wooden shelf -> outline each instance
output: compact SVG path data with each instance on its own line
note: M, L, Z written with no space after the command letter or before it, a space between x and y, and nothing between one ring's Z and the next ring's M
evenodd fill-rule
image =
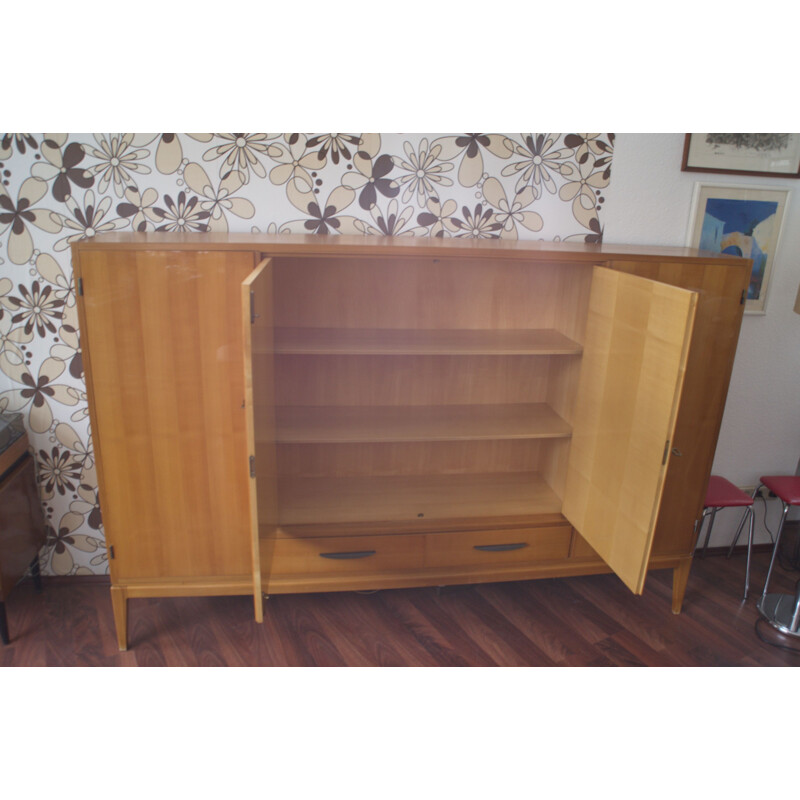
M397 329L294 328L275 328L274 352L281 354L303 354L326 355L342 354L367 355L572 355L583 352L580 344L553 329L502 330L452 329L443 330Z
M446 405L434 406L285 406L276 408L278 443L351 443L374 442L455 441L513 439L563 438L571 436L571 427L547 405L542 403L525 404Z
M516 472L512 473L498 473L318 478L279 478L279 523L281 526L423 520L512 516L561 513L561 501L537 472Z

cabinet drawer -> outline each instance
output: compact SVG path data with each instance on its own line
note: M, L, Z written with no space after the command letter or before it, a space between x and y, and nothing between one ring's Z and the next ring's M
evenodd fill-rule
M566 559L569 554L571 528L566 525L549 527L476 531L457 533L432 534L427 536L425 559L425 567L470 566L485 566Z
M399 535L279 539L275 540L270 574L275 575L316 575L346 573L365 573L422 568L425 536L418 535Z

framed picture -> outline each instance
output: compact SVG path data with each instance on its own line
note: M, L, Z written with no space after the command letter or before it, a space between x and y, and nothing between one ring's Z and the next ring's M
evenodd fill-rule
M766 296L774 258L778 246L782 222L789 192L757 187L725 186L697 183L695 188L690 219L689 246L713 252L744 256L754 261L745 307L745 313L765 313Z
M683 171L787 177L800 178L800 134L793 133L686 133L682 166Z

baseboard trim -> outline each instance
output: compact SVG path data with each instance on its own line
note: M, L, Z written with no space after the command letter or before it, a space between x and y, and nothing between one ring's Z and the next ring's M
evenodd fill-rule
M729 550L729 546L717 546L715 547L710 547L705 551L707 556L726 556ZM773 549L773 543L762 543L760 544L754 544L752 548L752 553L771 553ZM747 545L736 545L733 551L733 555L746 555L747 551ZM702 557L703 553L702 547L698 547L695 551L694 556L696 558Z
M110 586L110 576L106 575L77 575L55 576L41 575L43 587L50 586L84 584L90 584ZM24 580L29 581L33 579L29 577Z

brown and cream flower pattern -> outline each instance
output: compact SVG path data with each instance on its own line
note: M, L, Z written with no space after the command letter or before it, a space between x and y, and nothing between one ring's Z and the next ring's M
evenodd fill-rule
M37 462L40 489L49 533L42 563L45 575L103 574L108 570L95 468L69 247L72 242L114 231L180 231L199 236L211 231L407 236L602 241L603 195L611 180L614 134L592 133L311 133L6 133L0 139L0 409L23 413Z

